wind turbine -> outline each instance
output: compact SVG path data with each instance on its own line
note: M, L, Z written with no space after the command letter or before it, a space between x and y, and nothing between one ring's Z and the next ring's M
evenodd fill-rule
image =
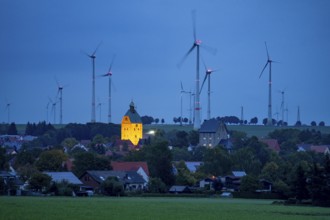
M102 108L102 104L104 103L102 103L98 100L97 108L99 109L99 122L101 122Z
M272 125L272 93L271 95L272 90L271 89L272 83L271 66L273 62L276 62L272 60L271 59L269 55L267 45L265 41L265 45L267 54L267 60L265 65L260 74L259 78L261 78L262 75L267 66L269 66L269 86L268 103L268 112L267 125Z
M57 123L56 122L56 106L57 102L55 99L55 103L50 97L49 100L52 105L51 112L52 114L53 112L53 121L54 119L53 124Z
M180 117L181 115L180 119L181 117L180 122L181 127L182 126L183 116L182 118L182 113L183 99L182 100L183 94L190 94L191 92L186 91L183 89L183 85L181 81L180 84L181 82L181 92L180 90L181 96L181 113ZM190 119L189 119L191 122L191 96L190 99Z
M200 111L201 111L200 104L200 90L199 86L200 81L199 76L199 71L200 51L200 46L202 42L201 40L197 39L196 34L196 11L192 11L193 27L193 33L194 41L192 46L184 56L181 61L178 65L180 67L185 60L192 52L196 47L196 78L195 97L195 102L194 109L195 107L194 116L194 129L198 130L200 127L201 121L200 116L201 118Z
M56 78L56 82L58 87L58 91L57 95L56 100L58 96L59 97L60 107L60 119L59 124L61 124L62 126L63 122L63 99L62 95L64 86L61 86L57 79Z
M281 90L278 92L281 93L281 99L282 97L281 104L281 112L282 122L282 126L284 123L284 114L285 110L284 103L284 99L285 89Z
M102 42L103 41L101 41L96 48L92 54L89 54L85 53L90 59L91 57L92 67L92 107L91 118L91 122L94 123L96 122L95 109L95 60L96 56L95 55L98 49Z
M115 57L115 55L114 55L111 62L110 66L107 73L101 76L105 77L109 77L109 89L108 93L109 91L108 98L108 123L111 123L112 119L111 110L111 98L112 100L111 93L111 84L112 84L111 80L112 76L112 72L111 71L112 67Z
M211 93L211 81L210 79L211 73L218 71L219 70L213 70L209 68L208 69L206 65L205 64L204 62L205 72L205 76L200 90L200 94L203 88L204 82L205 84L206 79L208 79L208 101L207 116L207 120L210 120L211 116L211 97L210 99Z
M49 119L48 115L49 109L49 104L51 103L50 100L49 100L46 106L46 122L49 123Z
M7 123L10 124L10 110L11 102L10 104L7 100L5 109L7 112Z

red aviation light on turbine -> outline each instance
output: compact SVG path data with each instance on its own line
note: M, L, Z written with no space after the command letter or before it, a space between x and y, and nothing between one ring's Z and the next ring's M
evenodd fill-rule
M202 42L201 40L195 40L194 44L199 46Z

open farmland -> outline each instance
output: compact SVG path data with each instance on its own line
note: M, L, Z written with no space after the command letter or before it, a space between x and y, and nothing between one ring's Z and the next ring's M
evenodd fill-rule
M0 219L45 219L49 220L54 219L109 219L113 220L118 219L122 220L129 219L155 219L159 220L186 219L192 220L197 219L220 219L225 220L229 219L252 220L265 220L280 219L284 220L295 219L299 220L310 219L330 219L330 209L318 207L286 206L282 205L272 205L272 200L255 200L233 199L207 198L134 198L123 197L121 198L105 197L83 198L61 197L0 197Z

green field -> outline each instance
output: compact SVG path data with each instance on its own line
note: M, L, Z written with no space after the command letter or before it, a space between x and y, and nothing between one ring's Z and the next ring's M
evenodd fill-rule
M83 198L63 197L0 197L0 219L4 219L8 220L15 219L45 219L49 220L54 219L106 219L117 220L148 219L156 220L187 219L191 220L198 219L218 219L225 220L229 219L250 220L266 220L271 219L278 220L295 219L299 220L322 219L330 219L330 208L293 206L275 205L269 200L254 200L234 199L212 198L132 198L124 197L120 198L106 197Z
M265 137L271 132L277 129L297 129L304 130L308 129L311 130L313 129L325 134L330 134L330 126L322 126L324 127L317 126L311 127L313 126L302 126L298 127L292 126L278 127L274 126L254 125L227 125L228 130L230 131L232 130L244 132L250 137L252 136L256 136L260 138ZM152 124L154 125L144 125L144 130L146 131L158 129L165 130L163 131L167 132L171 130L183 130L187 132L188 132L193 129L192 125L182 125L184 126L176 125L156 125Z

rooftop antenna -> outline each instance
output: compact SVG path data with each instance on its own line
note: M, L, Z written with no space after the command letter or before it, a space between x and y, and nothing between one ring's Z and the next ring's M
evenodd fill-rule
M273 62L277 62L272 60L271 59L269 55L267 45L265 41L265 45L267 54L267 60L265 65L260 74L259 78L261 78L262 75L267 66L269 66L269 83L268 106L268 112L267 125L272 125L272 93L271 95L272 89L271 90L272 83L271 66Z
M104 77L109 77L109 83L108 100L108 123L111 123L112 122L111 107L111 98L112 100L111 93L111 84L112 84L111 80L112 76L112 72L111 71L112 67L115 57L115 55L114 55L111 62L110 66L107 73L102 75Z
M95 109L95 60L96 56L95 55L100 45L101 45L102 41L97 45L97 46L93 53L89 54L88 53L84 53L90 58L91 58L92 64L92 105L91 118L91 122L94 123L96 122Z
M207 67L204 61L203 62L205 69L205 76L200 90L200 94L203 88L204 82L205 84L206 79L208 79L208 101L207 116L207 120L210 120L211 116L211 97L210 99L211 93L211 84L210 86L211 82L210 77L211 77L211 73L218 71L219 70L213 70L209 68L207 68Z
M193 29L193 33L194 41L192 46L184 56L181 61L178 65L180 67L185 60L195 48L197 53L196 56L196 79L195 96L194 109L195 107L194 116L194 129L198 130L200 127L201 121L200 116L201 118L200 98L200 94L199 89L200 91L200 84L199 86L200 81L199 76L199 71L200 51L200 46L202 42L201 40L197 39L196 34L196 11L194 10L192 11Z

